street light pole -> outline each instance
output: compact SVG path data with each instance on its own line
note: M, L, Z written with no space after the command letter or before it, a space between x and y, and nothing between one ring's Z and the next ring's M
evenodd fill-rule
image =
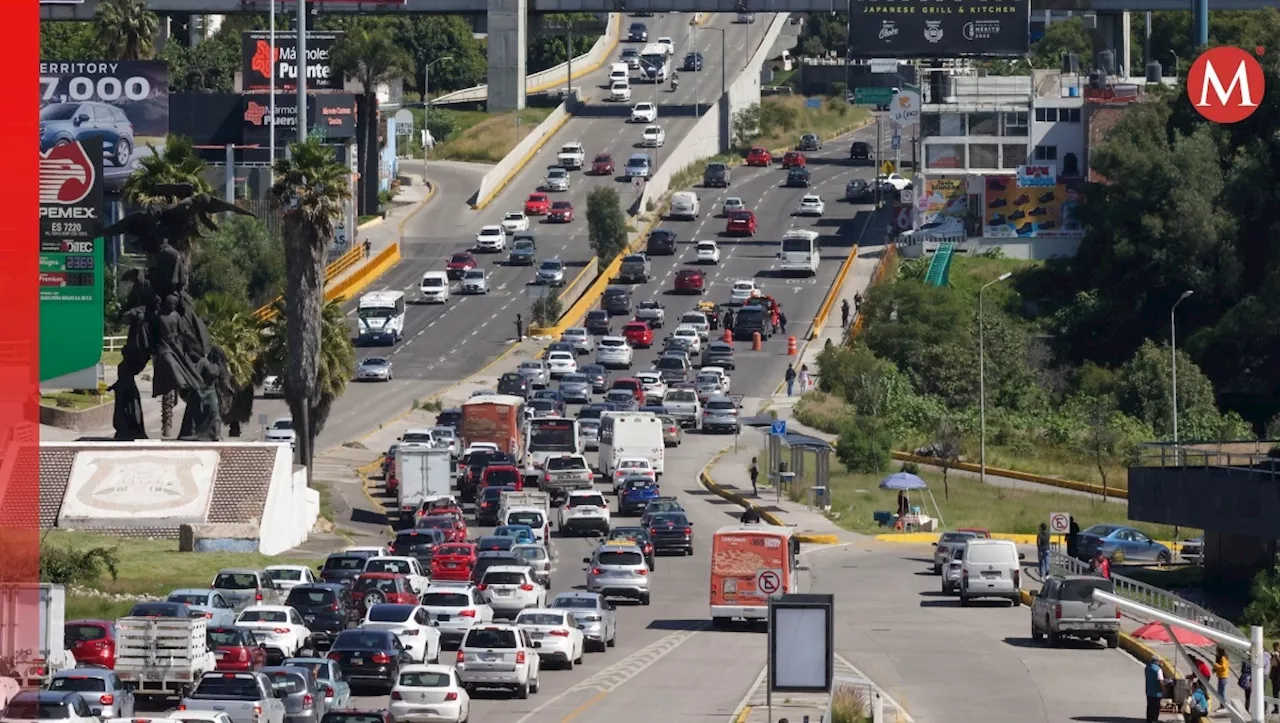
M1192 289L1183 292L1176 302L1172 305L1170 313L1171 335L1171 395L1172 417L1172 433L1175 455L1179 439L1178 428L1178 410L1176 364L1176 320L1175 313L1177 306L1193 294Z
M271 63L268 73L269 85L269 173L270 185L274 185L274 169L276 136L275 132L276 112L276 89L274 77L278 63L276 44L276 15L275 11L276 1L270 0L269 20L270 36L269 42Z
M306 20L306 0L298 0L297 13L297 39L296 43L297 55L296 61L297 75L297 94L298 98L296 114L297 122L297 138L299 142L304 142L307 138L307 120L306 71L307 67Z
M1006 272L980 288L979 295L979 332L980 354L980 466L980 481L985 483L986 465L985 445L986 439L985 410L985 353L984 330L984 293L987 288L997 283L1007 280L1011 276L1011 272Z

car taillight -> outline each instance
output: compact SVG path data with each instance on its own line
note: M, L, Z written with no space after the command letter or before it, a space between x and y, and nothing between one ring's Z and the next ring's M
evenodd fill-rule
M482 583L476 585L476 589L482 591L487 589L487 585Z
M401 631L401 635L416 636L422 631L417 629L408 629Z
M314 700L313 696L309 693L304 695L303 702L303 707L309 707L314 704Z
M254 703L253 708L255 716L259 716L263 713L263 708L261 703Z
M526 661L526 655L525 651L517 651L515 660L516 664L524 664Z
M1115 616L1117 620L1121 619L1122 615L1121 608L1117 607Z
M202 616L206 619L212 619L214 613L210 612L205 612Z
M255 601L257 602L261 602L263 601L263 597L262 592L259 590L255 592Z
M465 654L463 650L458 650L456 657L456 663L465 663Z
M521 584L520 589L523 591L532 591L534 587L530 584Z
M335 695L334 689L326 686L325 691L325 696L326 700L332 699Z
M329 610L332 612L338 612L340 609L339 603L335 601L335 602L331 603Z
M684 534L687 536L692 534L692 532L693 532L691 527L686 527L684 530Z
M640 575L647 575L648 571L647 568L641 568L635 571L635 572Z
M180 704L177 708L177 710L182 711L183 711L187 710L187 706L184 704Z
M456 692L450 692L446 694L445 699L446 702L451 701L455 701L458 697Z
M391 662L390 656L385 653L379 652L371 656L371 660L376 664L387 664Z
M651 528L650 530L650 534L651 536L659 534L658 533L658 529L656 528Z
M290 632L290 628L282 628L278 627L272 630L278 634L285 634Z
M327 656L327 658L336 661L341 661L341 654L337 652L330 652Z
M1062 607L1059 603L1054 606L1054 615L1055 619L1062 619Z
M391 700L403 700L402 695L399 691L392 691L391 696Z
M457 614L461 617L475 618L477 612L473 609L466 609L468 610L462 610Z
M114 704L114 695L110 694L107 694L100 696L100 703L105 706Z
M603 572L601 568L595 567L590 571L594 575L599 575Z

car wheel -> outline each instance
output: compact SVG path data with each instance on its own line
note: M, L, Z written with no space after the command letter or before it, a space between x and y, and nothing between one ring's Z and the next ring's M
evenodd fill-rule
M641 597L640 602L642 606L646 606L650 605L650 597L647 593Z
M1059 647L1061 640L1061 636L1056 632L1050 629L1046 631L1047 642L1050 647Z
M1169 553L1165 552L1160 552L1156 558L1157 563L1162 565L1166 565L1170 563L1170 557Z
M572 657L572 653L570 653L570 657L567 658L563 666L563 669L569 671L574 671L576 661Z
M1105 637L1105 641L1108 648L1113 649L1117 648L1119 645L1119 634L1112 634Z
M123 138L117 140L115 147L115 152L112 159L114 165L118 167L122 167L128 164L132 154L132 146L130 142Z
M537 694L540 690L540 668L539 670L539 675L532 680L531 687L531 692Z
M585 642L583 646L580 650L579 648L577 659L573 662L580 664L582 663L585 656Z
M606 648L610 647L614 647L616 644L616 628L613 634L606 642L604 646Z
M519 686L516 691L516 697L522 700L528 699L530 692L530 684L526 683Z
M960 595L960 603L962 607L967 607L970 605L970 601L969 597L963 594L963 591Z

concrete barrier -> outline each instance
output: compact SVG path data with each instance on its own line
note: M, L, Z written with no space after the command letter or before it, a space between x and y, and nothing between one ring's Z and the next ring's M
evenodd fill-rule
M497 164L483 177L476 195L475 210L482 210L509 184L516 174L526 166L543 146L551 139L570 118L567 103L562 103L548 117L526 136Z
M560 290L558 296L562 304L573 304L590 286L598 274L599 266L598 258L593 257L581 270L572 281Z
M853 245L837 273L835 278L822 304L811 325L807 337L810 341L814 340L819 336L834 305L835 300L839 297L842 286L858 255L859 245Z
M987 474L1093 494L1102 495L1103 491L1101 485L1038 475L1012 470L994 467L987 465L986 470ZM911 462L915 464L941 468L943 465L936 458L919 456L903 452L893 452L892 456L895 460ZM955 469L973 473L981 473L981 465L966 462L953 462L946 466ZM1127 488L1109 488L1105 491L1108 497L1128 499Z
M350 298L359 293L382 274L400 261L401 257L401 250L398 242L385 248L360 269L326 290L324 296L326 302L341 298Z

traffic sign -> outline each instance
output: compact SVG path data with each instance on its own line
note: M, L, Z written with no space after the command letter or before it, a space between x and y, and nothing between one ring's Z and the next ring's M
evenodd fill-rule
M901 135L898 133L896 131L892 137L891 144L891 148L894 150L900 150L901 146Z
M1071 517L1068 513L1056 512L1049 515L1049 531L1054 534L1068 534L1070 527L1070 521Z
M778 572L770 569L765 569L758 572L756 579L756 590L766 596L773 597L781 594L781 578Z
M645 178L636 176L632 178L632 184L633 188L638 192L644 188L645 182Z
M785 420L773 420L770 425L770 434L774 436L785 436L787 432L787 425Z
M885 106L891 103L894 93L894 89L890 87L859 87L854 89L854 103L860 105L864 105Z
M822 105L822 100L819 98L810 98L806 100L806 107L812 109L820 109Z
M898 197L899 203L906 205L910 205L914 203L915 197L913 189L904 189L898 192Z
M891 161L885 160L881 165L880 169L881 173L888 174L894 173L896 170L895 164Z

